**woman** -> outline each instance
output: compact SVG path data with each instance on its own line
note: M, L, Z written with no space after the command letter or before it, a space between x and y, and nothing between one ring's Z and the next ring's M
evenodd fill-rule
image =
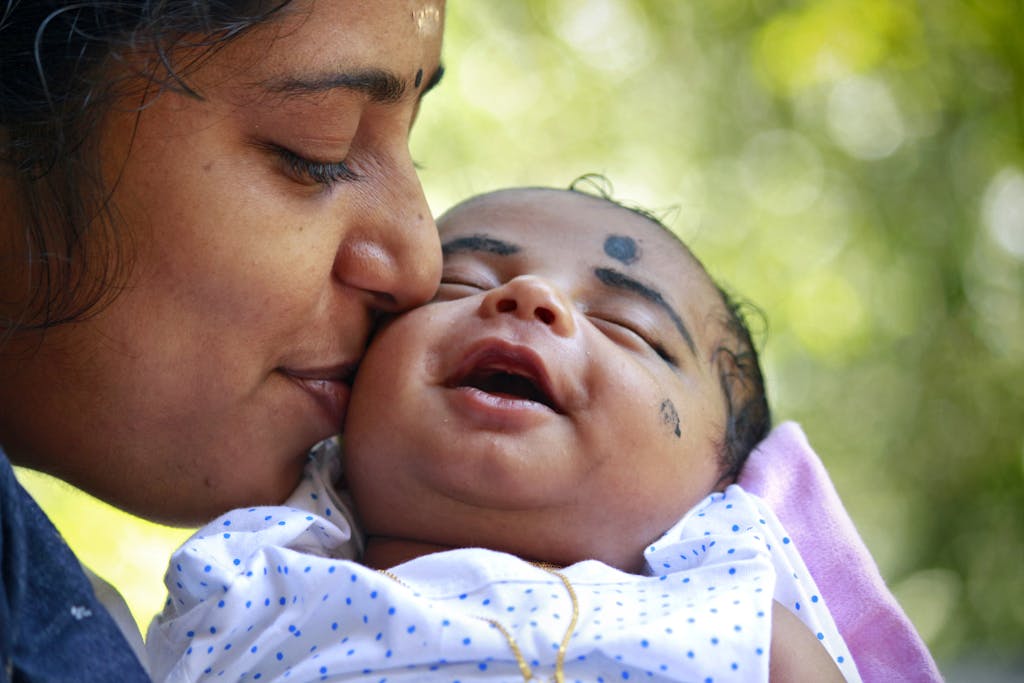
M162 522L195 523L236 505L281 501L296 484L308 446L337 431L346 408L349 384L376 314L406 309L431 297L439 278L440 254L436 232L406 145L421 97L438 79L444 0L348 0L124 2L8 2L0 12L0 418L4 597L0 605L0 645L7 675L17 679L131 680L144 675L88 587L71 554L12 477L7 460L56 475L123 509Z

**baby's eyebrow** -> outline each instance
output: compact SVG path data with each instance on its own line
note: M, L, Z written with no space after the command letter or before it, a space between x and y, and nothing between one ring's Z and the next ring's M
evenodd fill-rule
M607 268L597 267L594 271L595 276L606 286L620 289L635 293L663 309L669 316L694 356L698 354L692 337L682 319L672 306L665 299L661 293L645 284L619 271Z
M482 235L473 235L452 239L442 244L442 255L447 256L462 252L484 252L504 256L517 253L521 250L518 245Z

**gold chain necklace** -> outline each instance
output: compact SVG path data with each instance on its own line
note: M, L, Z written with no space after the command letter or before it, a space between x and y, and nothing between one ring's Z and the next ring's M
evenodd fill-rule
M555 683L564 683L564 663L568 644L575 630L579 616L579 602L575 591L569 580L565 575L552 565L544 563L531 563L535 566L557 577L563 584L570 597L572 608L572 617L557 651L554 678ZM506 640L517 662L521 674L525 683L529 683L534 680L534 674L522 653L515 639L505 626L495 619L484 617L475 617L481 620L487 622L498 630ZM412 589L393 573L387 570L376 570L406 588Z

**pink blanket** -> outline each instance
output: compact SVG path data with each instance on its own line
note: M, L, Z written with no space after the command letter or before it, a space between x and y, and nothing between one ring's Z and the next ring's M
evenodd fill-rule
M787 422L776 427L754 451L745 465L738 482L743 488L764 498L789 532L821 592L865 682L922 681L943 681L939 671L927 648L902 609L886 586L873 559L846 511L821 461L810 446L804 433L797 423Z

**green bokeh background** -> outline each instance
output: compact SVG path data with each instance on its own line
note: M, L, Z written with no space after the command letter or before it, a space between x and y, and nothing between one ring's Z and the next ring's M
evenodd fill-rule
M821 0L814 2L770 0L451 0L448 12L444 82L426 101L411 140L431 206L438 212L467 195L507 185L566 185L581 173L600 172L613 182L616 197L659 211L722 282L764 311L757 327L775 416L800 422L821 457L887 580L944 668L985 659L1017 672L1024 636L1024 28L1024 4L1019 0ZM169 552L188 532L157 527L124 515L39 475L20 473L83 559L122 590L143 625L163 601L161 574Z

